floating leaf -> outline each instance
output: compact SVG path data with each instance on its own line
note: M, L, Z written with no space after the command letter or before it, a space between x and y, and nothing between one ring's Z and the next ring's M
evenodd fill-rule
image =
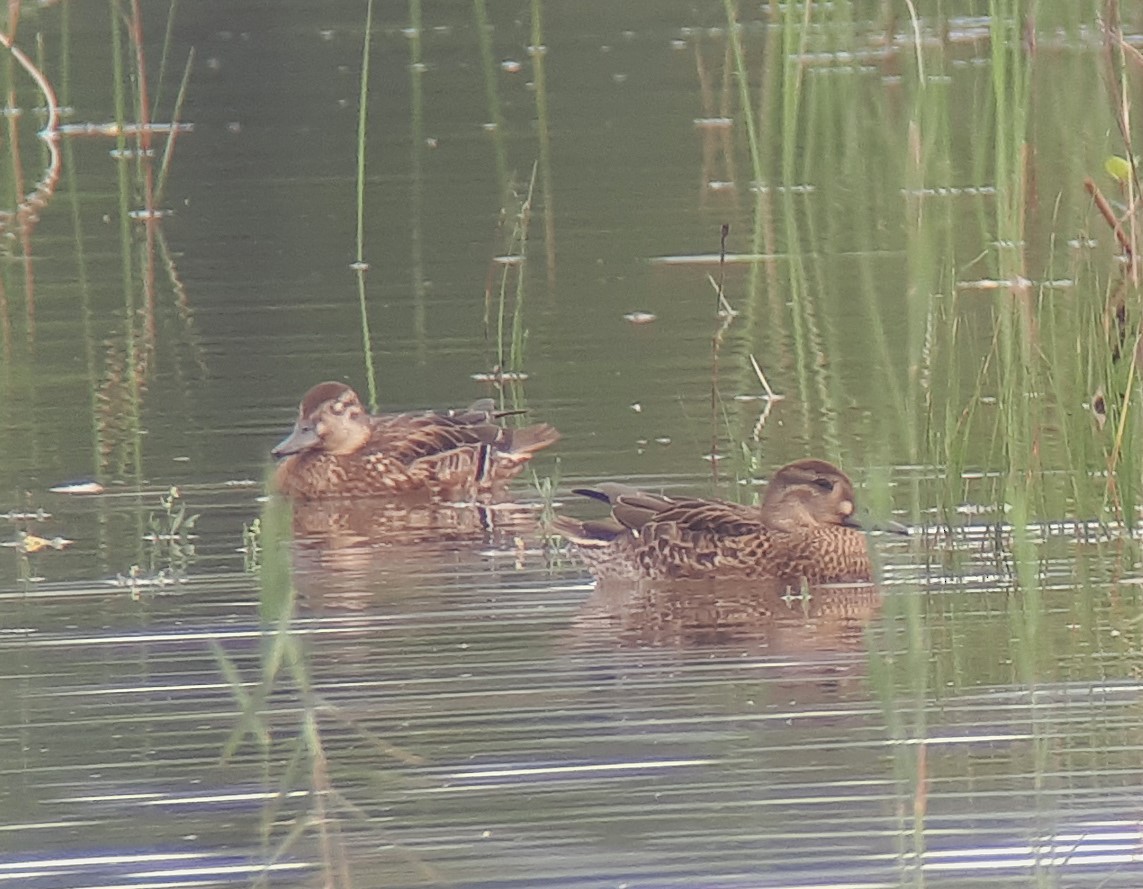
M34 553L48 548L60 550L73 543L73 541L60 537L49 539L30 534L23 534L17 544L17 548L24 553Z

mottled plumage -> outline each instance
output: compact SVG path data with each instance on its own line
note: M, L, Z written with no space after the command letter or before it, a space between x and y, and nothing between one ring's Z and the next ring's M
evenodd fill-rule
M765 579L791 584L870 582L872 574L865 535L854 517L854 490L850 479L832 464L808 458L781 467L770 482L760 508L725 501L655 495L620 484L605 484L575 492L611 504L611 515L603 520L581 521L561 516L555 520L554 529L571 541L597 576L660 579L712 578ZM892 528L907 534L900 525Z
M491 493L520 472L535 452L558 440L558 432L547 423L510 430L496 421L514 411L498 412L491 399L480 399L464 410L371 415L365 409L354 391L340 382L325 382L313 387L303 398L293 432L272 451L279 460L274 479L279 492L300 499L386 495L421 494L443 499L470 499Z

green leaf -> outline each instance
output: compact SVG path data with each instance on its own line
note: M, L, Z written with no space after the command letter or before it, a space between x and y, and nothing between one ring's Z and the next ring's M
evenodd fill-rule
M1121 183L1125 183L1131 178L1131 165L1127 160L1121 157L1113 155L1107 158L1104 165L1106 172L1112 177Z

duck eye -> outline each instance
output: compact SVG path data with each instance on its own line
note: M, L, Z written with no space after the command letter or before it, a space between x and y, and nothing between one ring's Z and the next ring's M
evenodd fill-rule
M824 492L832 492L834 488L834 482L828 478L822 477L818 477L813 480L813 484Z

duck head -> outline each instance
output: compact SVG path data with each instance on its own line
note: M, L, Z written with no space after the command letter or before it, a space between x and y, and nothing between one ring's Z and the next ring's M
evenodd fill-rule
M896 522L867 523L857 520L854 486L848 476L841 470L829 462L816 459L803 459L786 465L777 471L768 485L761 507L762 518L766 524L788 530L804 529L813 526L842 526L865 531L886 531L907 536L910 530Z
M861 525L855 518L855 495L852 483L846 474L830 463L815 459L804 459L786 465L777 471L769 483L761 507L762 517L767 524L791 530L818 525L840 525L861 529Z
M366 444L371 434L370 416L353 389L339 382L323 382L310 389L300 403L298 417L291 433L272 450L272 455L279 459L294 454L315 451L342 456L354 453Z

